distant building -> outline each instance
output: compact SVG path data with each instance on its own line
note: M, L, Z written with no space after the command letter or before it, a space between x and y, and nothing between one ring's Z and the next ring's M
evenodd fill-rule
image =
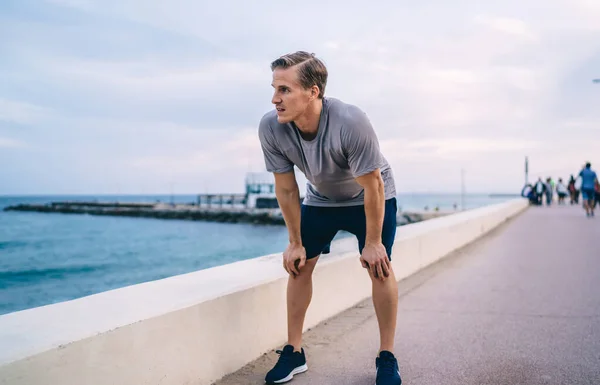
M273 174L268 172L250 172L246 174L245 183L245 193L221 194L197 194L197 206L220 207L244 206L247 208L266 208L275 209L279 208L275 191L275 179ZM296 178L300 192L300 199L303 199L302 193L305 189L306 181L305 177L296 169Z
M246 199L246 206L254 208L278 208L275 192L275 181L272 173L264 172L251 172L246 175L245 185Z
M247 173L245 182L246 186L246 194L267 194L275 192L275 181L274 177L272 173L264 172L251 172Z
M253 208L279 208L275 192L275 179L273 174L269 172L249 172L246 176L245 184L246 188L246 206ZM306 180L303 174L296 168L294 169L301 196L301 201L303 198L303 191L305 190Z

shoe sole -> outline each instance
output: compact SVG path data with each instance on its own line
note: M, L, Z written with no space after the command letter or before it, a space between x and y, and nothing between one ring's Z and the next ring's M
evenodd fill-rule
M401 376L400 372L398 370L398 375ZM379 385L376 383L375 381L375 385ZM402 383L402 378L401 380L401 385Z
M274 384L278 384L288 382L292 380L294 376L294 375L302 373L307 371L308 369L307 363L303 365L298 367L293 370L292 371L288 376L280 380L274 381L273 382Z

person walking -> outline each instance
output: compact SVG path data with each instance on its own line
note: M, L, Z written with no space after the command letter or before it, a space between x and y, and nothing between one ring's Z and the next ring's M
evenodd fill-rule
M324 95L328 74L325 64L313 54L301 51L279 57L271 63L274 109L264 115L259 124L259 137L267 171L274 173L276 195L289 235L289 244L283 254L283 267L289 275L287 290L287 317L288 339L275 366L266 374L266 384L285 383L309 368L302 342L303 322L312 297L312 275L320 255L330 253L330 243L338 231L343 230L356 235L360 259L372 282L372 296L380 333L380 347L375 359L375 384L380 385L400 385L402 381L397 360L393 353L398 303L398 286L391 263L392 249L395 237L397 208L395 182L391 167L381 152L377 136L366 114L358 107ZM296 165L308 179L304 201L300 203L298 187L293 170Z
M574 177L574 175L571 175L568 185L568 189L570 194L570 203L571 205L576 204L578 204L578 198L579 192L576 187L576 181Z
M597 178L595 185L595 197L594 202L592 208L592 212L595 210L596 206L596 205L600 204L600 180L599 182Z
M558 204L560 205L565 203L565 199L568 194L568 190L566 185L563 182L562 178L559 178L557 183L556 188L558 199Z
M579 174L582 181L581 186L581 190L583 202L583 206L588 217L594 217L594 205L593 205L595 198L595 187L598 180L597 175L591 168L591 163L588 162Z
M535 189L538 201L538 205L543 205L543 198L546 194L546 190L547 190L546 184L542 181L541 176L536 183L535 185Z
M548 177L546 180L546 189L545 191L547 207L551 205L553 201L554 183L551 178L552 177Z

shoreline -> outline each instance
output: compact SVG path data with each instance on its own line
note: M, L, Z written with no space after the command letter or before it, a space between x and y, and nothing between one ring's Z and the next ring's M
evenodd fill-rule
M245 223L267 225L286 225L279 209L261 209L231 206L207 207L189 204L141 203L113 203L91 202L51 202L46 204L19 204L5 207L3 211L50 213L109 216L114 216L176 220L186 220L228 223ZM445 211L399 211L397 215L398 226L414 223L454 213Z

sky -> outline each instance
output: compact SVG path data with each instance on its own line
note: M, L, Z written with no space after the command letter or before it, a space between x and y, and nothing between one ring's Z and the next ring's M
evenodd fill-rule
M477 0L375 1L313 1L272 3L263 1L131 0L3 0L0 4L0 194L179 194L243 192L245 173L265 171L257 133L259 119L273 107L270 62L283 54L300 50L312 51L326 63L330 75L325 94L358 106L367 114L377 133L384 155L393 168L398 192L460 192L462 169L466 192L520 192L524 181L524 158L529 156L530 180L548 176L568 178L588 160L600 170L600 84L592 81L600 76L600 1L592 0L510 0L481 2Z

